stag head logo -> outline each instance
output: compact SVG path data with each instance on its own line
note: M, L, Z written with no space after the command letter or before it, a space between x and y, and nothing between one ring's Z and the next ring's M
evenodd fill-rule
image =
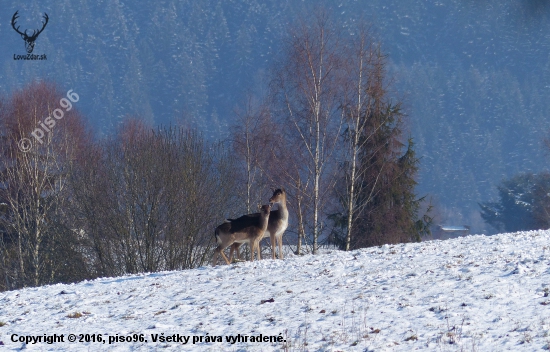
M32 53L34 48L35 42L39 35L45 28L47 24L49 19L48 15L44 12L44 19L43 24L41 29L33 30L32 34L30 35L27 34L28 28L23 32L19 31L19 26L16 27L16 21L18 17L18 10L13 16L11 23L14 30L19 33L25 42L25 47L28 54Z

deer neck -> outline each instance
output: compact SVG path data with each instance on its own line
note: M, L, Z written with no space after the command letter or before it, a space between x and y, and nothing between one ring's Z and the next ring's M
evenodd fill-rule
M282 201L277 204L278 206L277 213L278 211L279 218L284 220L288 219L289 214L286 203L286 196Z
M264 231L267 229L269 221L269 217L270 215L268 212L267 214L262 211L260 214L260 226Z

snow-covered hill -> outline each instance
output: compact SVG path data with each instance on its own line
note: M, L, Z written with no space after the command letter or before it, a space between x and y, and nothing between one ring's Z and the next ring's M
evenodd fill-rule
M0 345L0 349L70 350L154 350L217 351L407 351L415 350L464 351L540 350L550 344L550 231L535 231L491 236L472 236L450 240L377 247L347 253L336 251L315 256L298 257L282 260L266 260L177 272L168 272L102 279L70 285L56 285L0 293ZM50 337L63 335L63 342L24 344L25 336ZM179 339L183 342L160 342L162 338ZM77 342L69 342L70 334L76 334ZM121 342L129 337L132 342Z

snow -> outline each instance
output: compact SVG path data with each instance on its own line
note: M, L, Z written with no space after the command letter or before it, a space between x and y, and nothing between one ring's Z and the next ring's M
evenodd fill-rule
M491 236L476 235L443 241L432 241L410 244L387 245L349 252L331 251L315 256L292 257L284 260L263 260L174 272L167 272L101 279L69 285L62 284L0 293L0 338L6 350L27 349L44 351L57 350L153 351L157 349L195 351L407 351L415 350L438 351L530 351L545 348L550 342L550 231L543 230ZM43 338L47 336L64 334L64 342L26 344L10 340L31 336ZM100 334L105 342L67 342L70 334ZM159 342L159 336L177 338L188 338L187 342ZM287 342L263 342L266 336L274 341L278 338ZM251 342L251 337L257 338L262 333L262 342ZM247 342L229 343L226 339L243 341L246 334ZM133 342L121 342L121 337L130 337ZM109 345L109 337L119 340Z

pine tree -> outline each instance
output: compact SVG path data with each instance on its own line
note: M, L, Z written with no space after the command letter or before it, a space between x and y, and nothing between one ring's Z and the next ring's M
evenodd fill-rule
M419 160L415 155L413 142L410 138L405 153L401 155L404 145L400 140L402 133L401 129L403 116L400 105L387 102L382 104L384 108L374 112L369 118L371 126L368 136L371 140L366 143L362 150L361 167L366 171L360 182L366 184L361 200L364 204L362 213L356 220L356 232L352 234L354 248L400 242L419 241L422 235L426 233L430 220L417 222L421 199L417 199L414 190L416 183L415 179L418 169Z
M498 186L499 202L486 202L479 204L481 208L481 216L488 224L492 226L499 232L513 232L525 230L531 230L543 228L547 228L549 223L548 209L550 209L550 201L548 195L550 192L550 174L545 172L537 174L527 173L517 175L509 179L505 180Z
M400 103L394 104L386 96L382 89L378 94L374 94L372 106L363 112L362 119L365 127L362 131L357 169L358 178L355 185L358 192L355 204L355 213L351 232L349 249L359 248L390 243L417 241L429 233L431 222L428 212L420 217L421 204L425 197L417 198L414 190L417 183L415 179L419 166L419 160L416 156L412 138L409 139L404 152L405 144L401 143L403 118ZM335 226L347 232L346 215L334 214L330 217ZM346 249L344 235L335 233L333 238L338 245ZM348 168L341 183L346 183Z

